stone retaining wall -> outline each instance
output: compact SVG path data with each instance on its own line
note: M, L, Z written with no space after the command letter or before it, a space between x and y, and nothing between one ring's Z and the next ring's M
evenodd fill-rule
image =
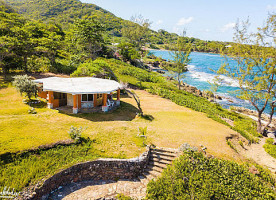
M137 158L127 159L100 159L83 163L77 164L58 173L34 186L28 188L20 194L22 195L16 199L46 199L49 193L59 187L73 182L77 182L87 180L109 180L128 179L132 179L137 177L141 174L148 163L149 157L149 149Z

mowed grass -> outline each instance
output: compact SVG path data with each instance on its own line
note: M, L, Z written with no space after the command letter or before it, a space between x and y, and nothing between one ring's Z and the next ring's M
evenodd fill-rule
M154 120L151 122L147 122L148 131L149 131L148 137L151 142L156 145L162 147L178 148L184 143L188 143L193 146L200 148L203 146L207 147L207 152L215 156L222 158L238 160L243 159L226 144L226 137L237 133L226 126L209 118L203 113L197 112L185 107L177 105L169 100L160 97L155 95L152 95L142 90L137 90L136 92L139 96L141 100L144 112L153 116ZM126 102L135 104L133 99L125 99Z
M124 154L128 157L136 156L144 150L141 147L136 145L137 127L124 126L124 123L128 124L128 122L120 121L121 120L130 120L130 109L136 110L125 103L119 111L107 114L101 113L89 114L89 118L86 114L76 115L68 115L60 113L56 110L52 110L45 108L36 108L37 114L27 114L30 107L22 102L23 99L12 86L0 90L0 154L11 152L16 152L25 150L35 148L41 145L45 145L70 138L68 132L71 126L82 127L84 128L83 135L97 141L97 147L103 151L112 153Z
M182 143L188 143L201 149L201 145L207 147L207 152L218 157L236 160L240 160L239 155L226 144L226 137L232 134L236 134L233 130L207 117L206 114L197 112L187 108L177 105L169 100L153 95L141 90L135 91L140 97L144 113L153 117L152 121L136 117L137 110L135 100L126 96L122 95L121 102L121 106L115 111L108 113L98 113L70 115L61 113L57 110L48 109L44 107L40 108L35 108L38 114L28 114L30 106L23 103L23 97L11 86L0 89L0 154L20 152L31 149L65 140L70 139L68 132L71 126L80 127L84 127L83 136L92 139L89 145L58 146L49 150L41 150L37 152L23 154L2 156L0 171L0 187L7 185L14 188L19 192L23 188L74 164L102 157L131 158L140 155L145 149L142 138L137 137L139 127L143 128L147 127L147 144L153 144L160 147L178 148Z
M41 145L45 145L69 138L68 131L71 126L84 127L83 136L88 137L96 141L95 148L112 155L123 155L128 158L139 155L144 149L141 144L141 141L137 137L139 127L148 127L148 142L161 147L165 147L178 148L181 144L186 143L200 147L202 145L208 148L208 152L216 156L227 158L238 158L238 156L226 143L225 138L231 134L236 134L233 130L207 117L206 115L178 105L170 101L140 90L136 91L140 98L144 113L153 116L154 120L150 121L134 117L137 111L135 102L132 98L126 97L122 97L122 106L118 109L110 113L101 113L70 115L60 113L56 110L52 110L45 108L36 108L38 114L27 114L30 107L22 102L23 98L12 86L0 89L0 154L11 152L16 152L25 150L35 148Z

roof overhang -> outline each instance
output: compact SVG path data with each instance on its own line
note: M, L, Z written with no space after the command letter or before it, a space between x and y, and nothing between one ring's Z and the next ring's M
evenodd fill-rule
M77 94L93 94L110 93L122 88L122 86L117 82L112 80L104 79L89 77L67 78L53 77L49 77L51 78L46 78L34 80L34 82L43 84L43 91L51 91L64 93Z

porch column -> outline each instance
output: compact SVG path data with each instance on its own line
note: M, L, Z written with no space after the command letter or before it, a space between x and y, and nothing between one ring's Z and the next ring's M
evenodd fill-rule
M73 95L73 114L77 114L78 112L78 108L77 103L78 105L78 100L77 99L78 95Z
M118 89L117 92L117 96L116 105L119 106L120 104L120 89Z
M48 108L53 109L53 105L54 97L53 91L48 91L48 103L47 104Z
M97 107L97 94L93 94L93 102L94 100L93 104L94 102L94 107Z
M78 108L80 111L81 107L81 94L79 94L78 97Z
M103 94L103 101L102 110L103 112L107 112L108 111L107 100L107 94Z

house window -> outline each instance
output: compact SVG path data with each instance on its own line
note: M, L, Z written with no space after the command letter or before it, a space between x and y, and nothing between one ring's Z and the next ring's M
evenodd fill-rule
M101 97L104 95L100 94L97 94L97 99L103 98Z
M66 95L67 94L63 93L54 92L54 99L66 99Z
M93 101L93 94L82 94L81 101L84 102Z

